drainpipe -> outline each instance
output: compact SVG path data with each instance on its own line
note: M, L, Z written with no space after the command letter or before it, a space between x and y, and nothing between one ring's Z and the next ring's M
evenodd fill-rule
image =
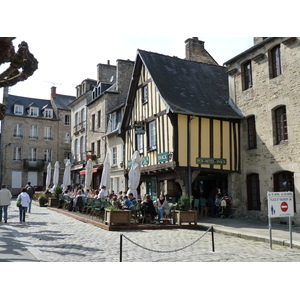
M188 116L188 134L187 149L187 153L188 171L188 196L190 199L192 187L192 183L191 166L191 122L194 118L194 116Z

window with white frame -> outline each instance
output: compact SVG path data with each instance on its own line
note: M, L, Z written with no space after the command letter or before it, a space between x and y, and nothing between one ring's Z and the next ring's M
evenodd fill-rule
M22 160L22 148L20 147L14 147L13 150L13 159L14 161L18 161Z
M149 150L155 150L156 148L156 125L155 121L153 121L149 123L148 128L148 146Z
M115 112L111 114L111 129L112 131L116 129L117 127L117 113Z
M45 109L43 113L44 117L47 118L53 118L53 110L51 109Z
M65 135L65 139L64 142L66 143L70 143L71 142L71 138L70 133L66 133Z
M82 135L80 139L81 147L81 155L82 153L81 157L83 158L85 154L86 151L85 146L85 137L83 136Z
M139 153L143 153L143 147L144 135L142 134L137 134L136 136L136 140L137 150Z
M52 160L52 149L45 149L44 152L44 160L47 162L51 162Z
M31 116L36 117L39 115L39 111L37 107L30 107L29 112L30 113L27 115Z
M113 147L112 150L112 165L117 165L117 147Z
M23 129L22 124L15 124L14 127L14 131L13 136L16 137L23 137Z
M44 129L44 139L47 140L52 140L52 127L48 126L45 126Z
M37 159L37 148L29 148L29 161L36 161Z
M30 125L30 131L29 138L32 139L38 139L38 126L36 125Z
M81 158L80 145L81 147L80 143L80 139L77 139L77 146L76 151L77 161L81 161Z
M22 115L23 113L24 107L21 105L14 105L14 114L17 115Z

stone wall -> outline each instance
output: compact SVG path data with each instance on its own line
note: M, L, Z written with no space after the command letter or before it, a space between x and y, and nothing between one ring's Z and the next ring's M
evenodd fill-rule
M263 43L263 47L258 47L247 53L236 61L230 62L227 66L230 71L235 70L229 79L230 86L230 95L237 105L242 111L247 119L248 116L255 116L257 139L257 149L248 150L247 129L246 118L243 122L241 128L241 163L242 167L241 174L241 188L239 198L246 208L247 206L247 197L246 178L247 174L259 173L260 187L261 212L248 212L249 216L263 218L267 218L267 192L274 190L273 175L278 172L287 171L294 173L294 178L296 205L296 211L300 213L300 181L299 158L300 147L299 143L300 137L299 127L300 107L299 99L300 95L300 87L299 83L300 77L300 50L299 52L300 43L299 39L291 41L286 38L273 38L267 43ZM288 129L288 141L276 145L274 137L274 115L272 110L281 105L285 105L286 109ZM280 43L282 66L282 74L274 78L270 78L270 59L269 50ZM253 86L246 90L242 91L242 63L251 59ZM299 213L294 216L298 223L300 222Z

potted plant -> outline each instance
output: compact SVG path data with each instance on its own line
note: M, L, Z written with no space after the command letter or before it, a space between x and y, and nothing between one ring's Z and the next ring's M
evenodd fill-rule
M38 198L39 204L40 207L44 207L46 202L47 202L47 196L44 194L40 194Z
M191 210L191 204L193 200L193 196L187 197L189 196L184 195L179 198L177 205L177 210L175 211L176 219L177 223L180 225L183 223L189 223L191 226L191 223L197 224L197 211L195 210Z
M105 209L105 224L109 225L116 224L123 224L128 225L130 224L131 212L130 210L123 210L112 206L110 207Z
M56 186L53 192L51 197L50 198L49 205L50 207L57 206L58 206L59 202L59 195L62 194L62 188L60 186Z

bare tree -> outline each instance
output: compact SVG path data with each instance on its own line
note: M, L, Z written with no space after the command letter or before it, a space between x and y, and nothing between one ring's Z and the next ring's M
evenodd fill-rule
M7 63L9 64L0 75L0 88L5 87L12 86L21 81L25 80L33 74L38 67L38 62L36 58L30 53L27 43L23 41L18 46L18 50L16 53L12 42L15 37L0 37L0 65ZM5 104L0 104L0 120L4 119L5 108Z

